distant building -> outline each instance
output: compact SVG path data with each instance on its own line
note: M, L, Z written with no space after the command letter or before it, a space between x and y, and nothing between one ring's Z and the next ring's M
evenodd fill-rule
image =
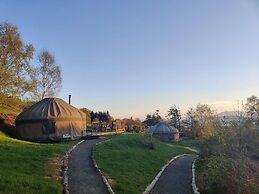
M112 121L112 129L116 131L125 131L125 122L124 121L119 119L114 119L116 120Z
M148 129L148 132L152 133L153 136L158 138L159 139L163 141L172 141L174 142L179 140L179 130L172 126L167 123L163 122L159 122L159 123L153 126Z

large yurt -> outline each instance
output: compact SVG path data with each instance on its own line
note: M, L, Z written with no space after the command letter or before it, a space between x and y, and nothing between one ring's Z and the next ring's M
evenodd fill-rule
M75 139L85 135L86 125L86 115L82 112L76 108L67 103L61 99L57 98L46 98L33 105L17 116L15 123L16 124L15 135L16 138L33 141L58 141L66 139Z
M161 140L166 141L178 141L179 139L179 130L165 122L160 122L155 125L148 128L148 132L152 134L155 138L156 137Z

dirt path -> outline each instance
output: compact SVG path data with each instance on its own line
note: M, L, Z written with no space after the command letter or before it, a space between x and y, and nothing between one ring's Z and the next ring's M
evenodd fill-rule
M95 140L87 140L85 141L73 150L70 155L68 165L68 176L69 188L70 194L108 194L108 192L106 187L101 177L96 170L93 165L91 157L92 153L92 148L97 142L104 141L99 139Z
M187 155L189 156L184 156L174 161L166 168L150 193L153 194L193 194L192 185L192 169L191 169L193 161L195 160L196 156L192 155Z

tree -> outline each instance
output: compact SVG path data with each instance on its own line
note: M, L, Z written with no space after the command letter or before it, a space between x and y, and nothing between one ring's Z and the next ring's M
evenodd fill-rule
M24 44L22 40L18 31L17 27L11 24L5 22L5 23L0 24L0 92L13 97L18 97L16 98L22 97L25 93L33 91L36 85L35 75L34 68L29 64L32 58L34 53L34 47L30 44Z
M248 114L253 121L254 118L258 118L259 116L259 98L253 95L251 97L247 98L247 103L245 104L245 108Z
M180 131L181 127L180 123L181 119L181 116L179 108L176 108L176 105L175 105L171 107L168 112L168 115L172 124L174 127L179 129Z
M156 110L155 113L151 114L153 115L149 114L147 115L145 121L144 119L144 124L149 125L147 126L152 126L160 122L161 120L162 122L162 119L159 113L159 110Z
M125 123L127 133L128 132L136 132L138 133L143 131L145 129L143 128L144 126L140 119L138 118L133 119L133 117L129 117L131 118L124 118L123 120Z
M89 109L85 108L81 108L80 110L86 114L86 124L90 124L91 122L91 113L92 113Z
M113 117L110 115L109 111L104 112L98 111L100 112L92 112L94 111L90 112L90 116L91 122L92 122L97 119L99 119L97 120L101 122L105 122L107 123L113 120Z
M211 108L209 105L203 104L198 104L195 109L191 108L188 110L186 115L191 125L191 129L195 137L207 138L211 136L215 131L215 117L216 119L215 113Z
M34 96L39 99L42 99L46 97L52 97L58 93L61 88L62 84L62 82L60 66L56 64L54 55L50 54L48 51L44 50L40 54L38 58L39 64L40 65L36 68L37 78L37 87L34 93Z

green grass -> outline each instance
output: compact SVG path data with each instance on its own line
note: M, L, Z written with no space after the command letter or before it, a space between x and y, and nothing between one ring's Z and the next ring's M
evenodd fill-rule
M206 140L196 139L188 139L186 140L182 140L178 142L177 141L177 145L180 145L194 147L198 147L205 143Z
M58 166L52 162L49 162L54 158L63 154L68 150L72 143L48 144L42 144L34 143L13 139L7 136L0 132L0 194L21 194L19 193L27 194L51 194L51 193L55 194L62 193L63 188L60 180L54 178L54 174L57 170Z
M112 186L116 194L135 194L142 193L145 189L148 184L152 181L160 170L163 165L164 165L174 156L186 153L196 153L192 149L182 146L170 143L164 143L157 140L152 140L150 136L146 135L132 134L128 134L126 135L116 136L112 138L112 140L107 142L103 144L97 145L94 150L94 157L96 160L98 165L101 169L103 171L111 177L112 181ZM148 142L155 142L155 149L151 149L147 146Z

